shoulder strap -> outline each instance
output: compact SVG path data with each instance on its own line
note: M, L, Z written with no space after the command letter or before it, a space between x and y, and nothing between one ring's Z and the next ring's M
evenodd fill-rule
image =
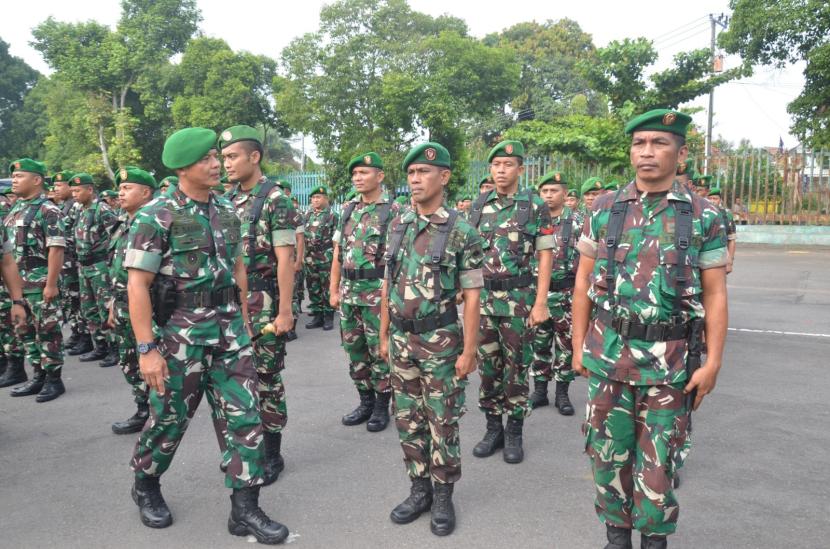
M683 291L686 285L687 279L686 259L689 247L691 243L693 227L693 211L691 202L679 201L675 201L675 245L677 252L677 264L676 268L674 309L673 314L676 316L680 314Z
M393 228L389 243L383 258L387 266L387 279L391 285L392 280L396 266L396 258L402 244L403 239L411 223L402 221Z
M23 227L22 229L28 233L31 224L34 218L40 209L41 205L46 201L43 197L35 200L32 204L30 204L23 220ZM29 243L28 245L28 234L24 234L23 244L21 257L26 257L28 254Z
M440 305L441 299L440 266L448 242L449 236L454 226L458 216L458 212L453 209L448 209L449 215L447 221L443 224L437 225L438 233L432 242L430 263L430 267L432 272L434 281L433 300L437 309Z
M266 180L254 196L252 206L248 216L249 225L248 236L248 251L249 267L253 264L255 256L256 242L256 226L260 218L264 203L268 195L275 186L275 184L269 180Z
M616 201L621 191L617 190L611 210L606 239L606 244L608 255L606 270L606 280L608 296L612 303L616 300L614 295L616 278L616 262L615 257L617 248L621 238L628 205L627 201Z
M479 226L484 205L486 202L490 194L489 192L485 192L480 194L473 203L471 207L471 211L469 221L472 226L476 228Z
M346 239L346 226L352 215L358 202L350 201L343 210L341 220L343 230L341 231L340 238L338 245L339 251L339 260L342 267L343 259L343 249Z
M531 206L532 196L532 192L529 188L517 193L515 200L516 204L516 218L519 226L524 231L530 221L532 210Z
M562 252L561 256L563 264L563 271L567 272L567 259L569 255L569 247L570 240L573 230L573 215L570 215L562 221L563 225L561 233L562 247Z
M381 228L381 238L385 237L388 226L390 220L391 208L391 203L387 202L377 206L378 215Z

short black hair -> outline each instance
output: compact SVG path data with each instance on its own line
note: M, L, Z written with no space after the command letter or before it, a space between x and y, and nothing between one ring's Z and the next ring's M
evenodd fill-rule
M260 142L252 140L244 140L239 142L245 150L249 155L255 151L259 152L260 156L258 163L260 166L263 159L264 154L264 150L262 145Z

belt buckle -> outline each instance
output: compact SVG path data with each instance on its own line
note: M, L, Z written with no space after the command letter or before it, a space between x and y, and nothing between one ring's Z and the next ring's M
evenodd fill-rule
M619 318L619 326L618 330L619 334L624 337L628 337L630 331L631 325L630 319L626 318Z

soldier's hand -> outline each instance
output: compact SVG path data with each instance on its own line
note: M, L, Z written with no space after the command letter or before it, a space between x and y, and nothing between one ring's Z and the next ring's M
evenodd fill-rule
M389 337L388 333L381 333L379 336L379 352L380 356L384 361L388 363L389 359Z
M547 304L536 304L532 307L528 321L528 325L531 327L536 326L542 324L550 318L549 307L548 309Z
M340 310L340 299L339 292L337 291L330 291L330 306L336 310Z
M575 373L584 377L589 377L589 373L587 369L583 366L583 350L580 348L576 348L573 350L572 361L572 369Z
M11 317L13 325L17 328L21 328L25 325L27 316L26 310L23 306L18 304L13 304L11 310Z
M43 298L44 302L49 303L58 296L59 292L57 286L46 285L43 292Z
M693 410L697 410L702 402L703 398L714 390L717 378L718 368L708 362L693 374L691 379L684 388L684 394L687 394L697 389L696 397L693 406Z
M277 336L285 334L293 329L294 321L292 313L279 313L275 320L271 323L275 326L275 333Z
M726 272L727 274L731 273L733 269L733 265L732 261L728 261L726 267Z
M456 296L456 297L455 301L457 305L461 305L463 303L464 299L463 292L458 292Z
M299 259L295 262L294 267L295 272L299 272L302 271L303 267L303 263L301 259Z
M111 328L111 329L115 327L115 322L113 306L111 305L109 309L107 323L107 327Z
M459 379L465 379L471 373L475 371L477 365L475 352L469 355L463 353L458 356L455 366L456 376Z
M139 368L143 378L147 384L148 388L156 390L162 396L165 392L165 382L169 376L166 360L162 356L156 349L154 349L145 354L139 354Z

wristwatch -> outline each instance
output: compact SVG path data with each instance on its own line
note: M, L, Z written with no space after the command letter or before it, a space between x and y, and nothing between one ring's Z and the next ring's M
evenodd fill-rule
M22 299L13 299L12 301L13 305L18 305L26 307L25 306L25 301Z
M157 344L153 342L147 343L137 343L136 349L138 353L143 355L154 349L158 348Z

